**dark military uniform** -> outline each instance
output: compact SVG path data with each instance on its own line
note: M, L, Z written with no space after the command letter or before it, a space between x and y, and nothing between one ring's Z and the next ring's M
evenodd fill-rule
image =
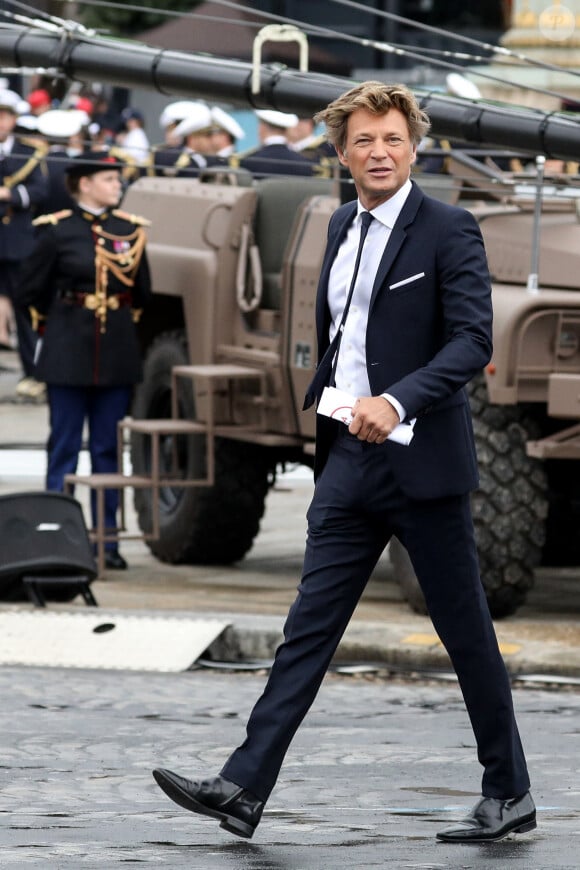
M340 165L335 147L329 142L325 134L313 135L302 142L294 145L294 149L300 154L310 160L313 165L313 174L320 178L333 178L336 174L340 172Z
M263 177L277 174L284 175L291 175L312 176L313 172L312 162L305 156L292 150L288 145L281 143L274 143L265 145L253 151L235 157L232 163L248 170L256 177Z
M147 166L147 176L175 176L177 171L175 165L182 151L182 146L178 145L172 146L162 144L153 146L150 150L150 159Z
M0 153L0 186L10 187L11 201L0 201L0 295L7 296L13 303L21 362L26 378L32 375L34 366L33 362L36 339L30 325L27 311L18 306L17 291L20 266L30 254L34 239L32 223L36 206L45 198L47 191L47 182L40 166L47 148L41 143L27 138L15 138L10 153Z
M37 356L36 377L47 383L51 429L48 450L47 489L62 491L65 475L76 470L85 417L89 422L89 447L93 473L117 471L117 422L128 412L133 385L142 378L142 364L135 322L151 294L149 270L145 250L144 220L118 210L106 211L97 216L75 205L71 209L37 218L38 237L35 247L23 271L20 287L20 302L32 307L43 325L40 349ZM117 492L110 491L105 500L106 526L116 527Z
M181 146L167 146L161 145L151 148L151 158L146 172L150 176L160 176L193 178L197 177L205 168L228 162L219 160L213 155L204 155L185 149Z

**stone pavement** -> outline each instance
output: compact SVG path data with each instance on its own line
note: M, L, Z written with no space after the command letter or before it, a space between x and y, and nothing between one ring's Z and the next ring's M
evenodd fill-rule
M245 720L264 683L265 675L196 670L178 674L163 674L0 667L2 755L0 765L0 866L5 870L31 866L51 870L90 870L142 865L179 870L369 870L373 868L438 868L482 870L571 870L578 867L580 792L577 782L580 693L515 689L515 702L528 755L538 813L538 830L497 844L458 846L436 843L435 832L466 813L478 797L480 775L471 731L456 684L404 682L388 677L328 677L294 741L259 828L251 841L241 840L221 831L216 823L190 813L171 803L152 781L151 768L163 765L189 776L213 775L243 736Z

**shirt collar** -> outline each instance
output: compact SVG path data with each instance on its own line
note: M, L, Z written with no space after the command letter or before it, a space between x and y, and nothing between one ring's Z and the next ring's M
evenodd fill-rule
M374 218L390 229L392 229L412 188L412 183L409 178L398 191L391 197L371 211ZM366 210L358 200L357 205L357 217L362 212Z
M100 216L108 210L104 208L90 208L79 201L79 207L84 211L96 217Z
M268 136L263 140L262 145L264 146L276 144L281 144L288 145L288 142L285 136L276 134L274 135Z
M0 144L0 149L3 154L11 154L14 145L15 139L13 135L8 135L4 142Z
M77 205L78 214L85 220L89 222L102 221L106 220L109 216L109 213L107 209L99 209L101 210L90 209L79 202Z

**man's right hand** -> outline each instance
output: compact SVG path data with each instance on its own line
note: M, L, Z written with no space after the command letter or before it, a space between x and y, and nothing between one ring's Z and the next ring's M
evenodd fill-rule
M356 400L352 412L353 419L349 426L349 432L361 440L373 443L382 444L400 421L397 412L390 402L381 396L376 397L363 397Z

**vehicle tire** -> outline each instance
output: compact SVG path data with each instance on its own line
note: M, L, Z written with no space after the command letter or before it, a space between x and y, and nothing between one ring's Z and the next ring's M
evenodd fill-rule
M171 563L210 564L228 564L240 560L251 547L258 532L268 490L269 468L265 452L255 445L223 439L215 439L215 484L211 487L165 487L160 490L160 537L147 543L152 552L160 560ZM136 393L133 413L136 418L147 419L171 417L171 371L173 366L187 364L188 358L185 338L181 332L163 334L152 344L145 361L143 381ZM177 457L178 476L186 480L205 475L205 437L201 435L161 437L160 464L161 474L171 467L172 458ZM151 465L150 438L133 433L131 448L133 470L135 474L149 473ZM148 532L152 529L152 499L149 490L135 490L135 506L141 531ZM179 412L184 419L194 419L193 393L187 381L180 379Z
M472 495L472 509L482 580L492 616L502 618L515 612L524 601L534 582L534 571L540 564L546 532L546 520L548 505L548 485L543 463L526 455L526 440L540 437L539 427L531 414L521 407L489 405L484 377L480 375L468 384L480 473L480 488ZM400 577L395 574L410 605L416 612L425 613L426 608L418 582L411 574L410 560L405 563L395 547L394 571L400 570Z

